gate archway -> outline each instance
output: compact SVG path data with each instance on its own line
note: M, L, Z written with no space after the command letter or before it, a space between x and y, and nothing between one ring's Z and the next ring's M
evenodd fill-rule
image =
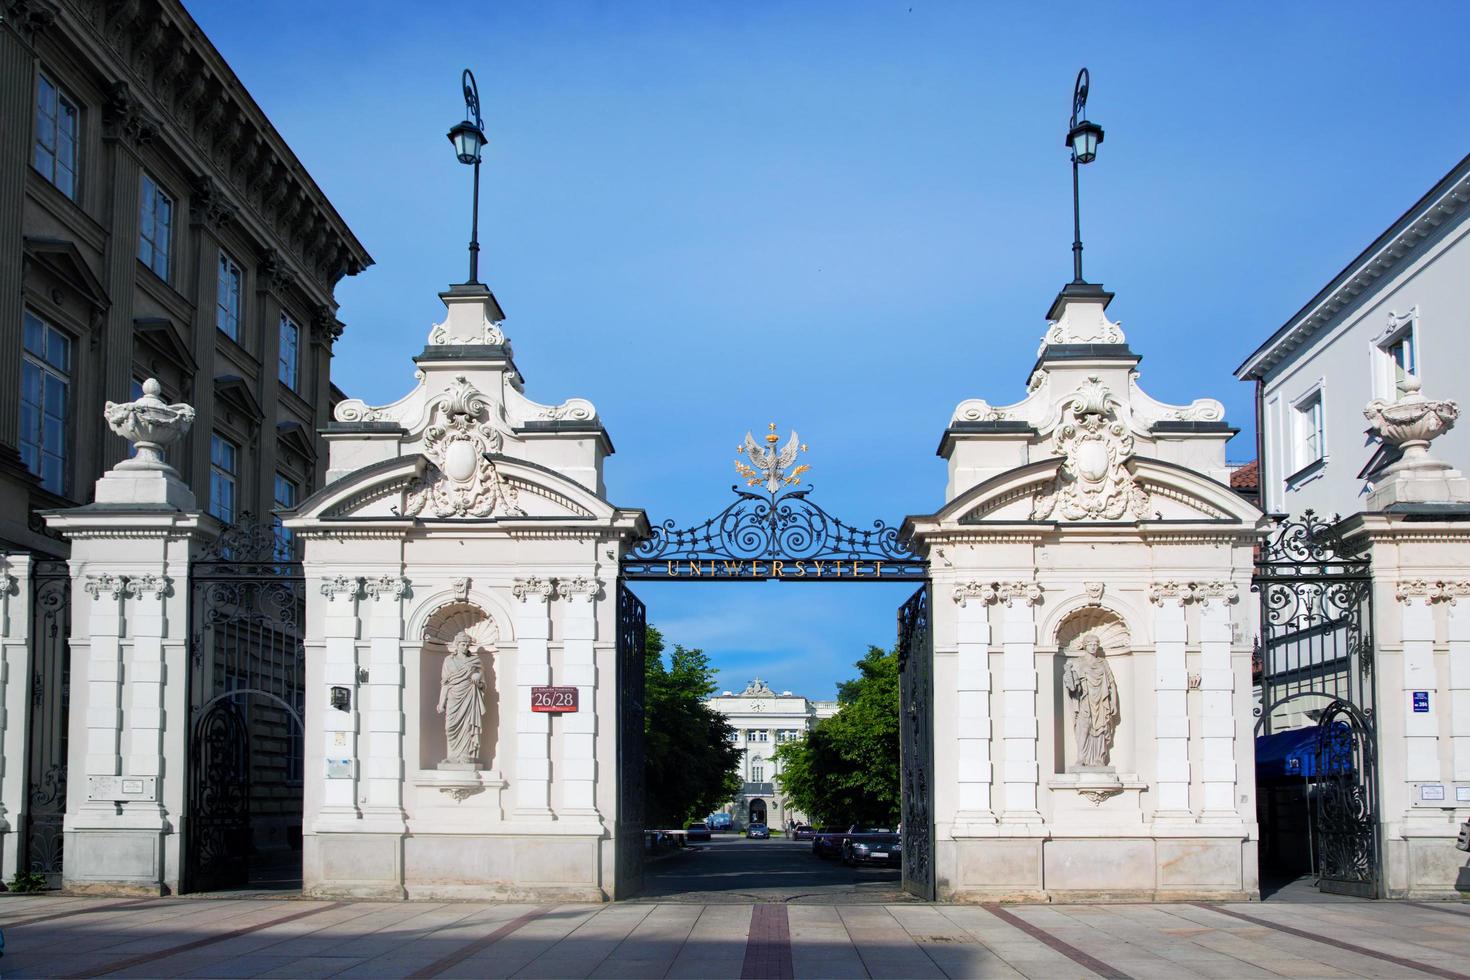
M641 623L644 604L628 589L629 582L913 582L921 589L898 610L901 704L900 731L904 888L922 899L934 899L932 787L927 781L933 753L932 644L928 621L929 562L900 539L900 527L878 519L863 527L838 519L812 498L813 487L800 485L805 466L794 465L804 448L794 431L781 449L774 422L762 445L748 434L742 451L751 464L736 463L747 485L730 487L735 499L710 518L685 527L670 519L651 525L650 533L625 553L620 562L619 597L620 611L635 606ZM632 758L643 759L642 748L628 746L627 737L641 738L642 669L635 678L626 670L618 697L624 713L635 700L641 710L638 725L619 715L624 738L619 767ZM619 881L642 878L628 863L642 852L619 847ZM764 822L768 804L758 799L750 801L750 822ZM630 805L620 813L620 821L643 818L642 808ZM634 640L620 632L620 664Z

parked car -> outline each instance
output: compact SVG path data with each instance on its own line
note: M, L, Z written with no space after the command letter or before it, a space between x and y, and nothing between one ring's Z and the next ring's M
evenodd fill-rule
M845 833L841 828L825 827L815 830L812 840L812 852L820 858L834 858L840 856L842 843Z
M770 839L770 832L768 826L763 823L750 823L746 830L746 837L749 839Z
M799 840L810 840L816 835L816 829L812 825L802 824L794 827L790 835L792 839Z
M690 823L686 829L686 839L691 842L700 841L710 841L712 838L711 830L706 823L701 822L699 823Z
M717 813L711 815L707 823L709 829L713 832L729 832L733 830L733 818L731 814L727 813Z
M899 833L889 828L853 826L842 840L842 857L844 864L851 866L862 864L878 864L895 867L901 864L901 841Z

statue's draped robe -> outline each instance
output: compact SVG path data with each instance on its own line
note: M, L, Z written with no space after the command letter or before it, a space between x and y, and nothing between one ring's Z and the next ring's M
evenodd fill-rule
M1074 728L1076 739L1078 764L1087 767L1100 767L1108 764L1110 738L1119 707L1117 687L1110 668L1102 657L1088 655L1071 660L1066 666L1063 678L1066 689L1076 697L1077 709Z
M479 762L479 754L482 718L484 711L482 694L484 689L483 669L479 655L472 653L460 654L452 653L445 657L441 674L441 695L445 704L444 714L447 750L445 761L454 763Z

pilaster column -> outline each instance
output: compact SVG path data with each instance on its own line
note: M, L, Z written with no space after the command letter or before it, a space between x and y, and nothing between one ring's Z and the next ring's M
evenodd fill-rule
M1193 595L1200 611L1200 686L1202 702L1201 749L1203 792L1203 820L1239 822L1240 818L1236 804L1237 767L1236 756L1236 721L1233 701L1235 678L1232 662L1233 635L1231 605L1238 600L1238 588L1233 581L1196 583Z
M1434 660L1435 630L1432 603L1440 594L1438 584L1421 580L1400 582L1395 593L1400 606L1402 645L1401 711L1404 721L1405 783L1424 782L1439 782L1442 778L1438 749L1440 707L1437 672ZM1414 711L1413 696L1414 691L1429 692L1428 711ZM1424 811L1415 811L1410 804L1406 809L1405 818L1425 817ZM1403 798L1411 804L1415 797L1411 786L1405 785ZM1380 738L1380 744L1393 745L1393 739L1385 731ZM1434 812L1432 817L1439 819L1441 814Z
M555 591L553 580L532 576L515 580L511 591L519 601L516 619L517 663L517 703L515 707L517 740L514 815L518 818L551 819L549 788L550 774L550 715L531 711L531 688L550 684L549 637L549 602Z
M1449 682L1452 770L1451 778L1456 781L1470 782L1470 602L1457 601L1470 596L1470 581L1445 582L1444 593L1450 605L1448 612Z
M1042 818L1036 806L1039 771L1037 752L1039 727L1036 704L1038 684L1035 656L1036 637L1035 606L1040 602L1042 590L1038 583L1019 581L999 584L996 588L998 599L1004 603L1002 640L1003 704L1002 734L1005 747L1003 770L1004 791L1002 821L1010 823L1040 823Z
M1155 780L1156 800L1154 820L1192 821L1189 792L1191 778L1189 756L1190 725L1187 706L1188 676L1186 655L1187 645L1187 628L1184 605L1193 598L1191 586L1175 581L1154 583L1147 592L1154 606L1155 670Z
M3 836L3 845L0 849L0 877L10 879L21 866L21 846L27 806L26 765L28 744L31 606L31 556L24 554L0 554L0 645L0 743L0 832Z
M557 593L566 600L563 616L563 657L562 682L577 689L579 710L556 716L562 731L558 778L561 788L561 805L558 809L558 816L599 816L595 803L596 757L596 667L595 663L596 603L603 584L594 577L577 577L557 582Z
M122 773L130 777L150 777L161 781L163 770L164 689L166 678L164 639L167 634L166 600L172 587L171 579L166 575L147 574L130 579L129 584L134 599L128 606L127 627L131 640L132 655L127 678L126 753ZM130 816L145 811L162 819L164 810L157 795L152 802L130 801L123 804Z
M323 690L319 696L324 699L323 726L325 772L318 776L324 780L319 818L323 822L354 820L359 816L357 791L358 769L358 745L357 646L359 631L357 603L362 591L362 578L339 575L322 581L319 593L325 597ZM341 689L347 691L345 700L340 693Z
M99 574L85 576L83 589L90 598L88 643L89 651L85 673L87 689L85 777L99 776L112 777L120 775L120 738L122 730L122 642L123 628L122 608L124 599L133 593L127 577L113 574ZM115 810L114 803L106 802L101 805L111 814ZM78 809L89 808L84 801Z
M368 742L364 778L366 782L365 801L362 807L364 819L385 823L384 829L403 830L402 790L404 777L402 692L404 681L402 654L403 625L402 602L408 591L408 580L400 576L382 575L367 580L366 591L371 598L371 611L368 621L368 682L365 693L366 733Z
M989 656L991 633L988 608L999 599L994 585L970 581L956 584L953 597L957 605L957 659L955 709L957 778L955 829L959 832L967 824L995 824L991 788L993 772L991 748L992 735L990 706L991 686Z

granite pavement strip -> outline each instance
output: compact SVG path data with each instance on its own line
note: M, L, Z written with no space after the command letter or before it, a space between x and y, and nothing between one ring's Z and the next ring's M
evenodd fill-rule
M423 902L319 901L295 899L117 899L0 895L0 926L7 942L0 969L5 977L599 977L608 978L1081 977L1159 978L1334 977L1470 977L1470 904L1400 902L1007 906L624 903L598 906Z

